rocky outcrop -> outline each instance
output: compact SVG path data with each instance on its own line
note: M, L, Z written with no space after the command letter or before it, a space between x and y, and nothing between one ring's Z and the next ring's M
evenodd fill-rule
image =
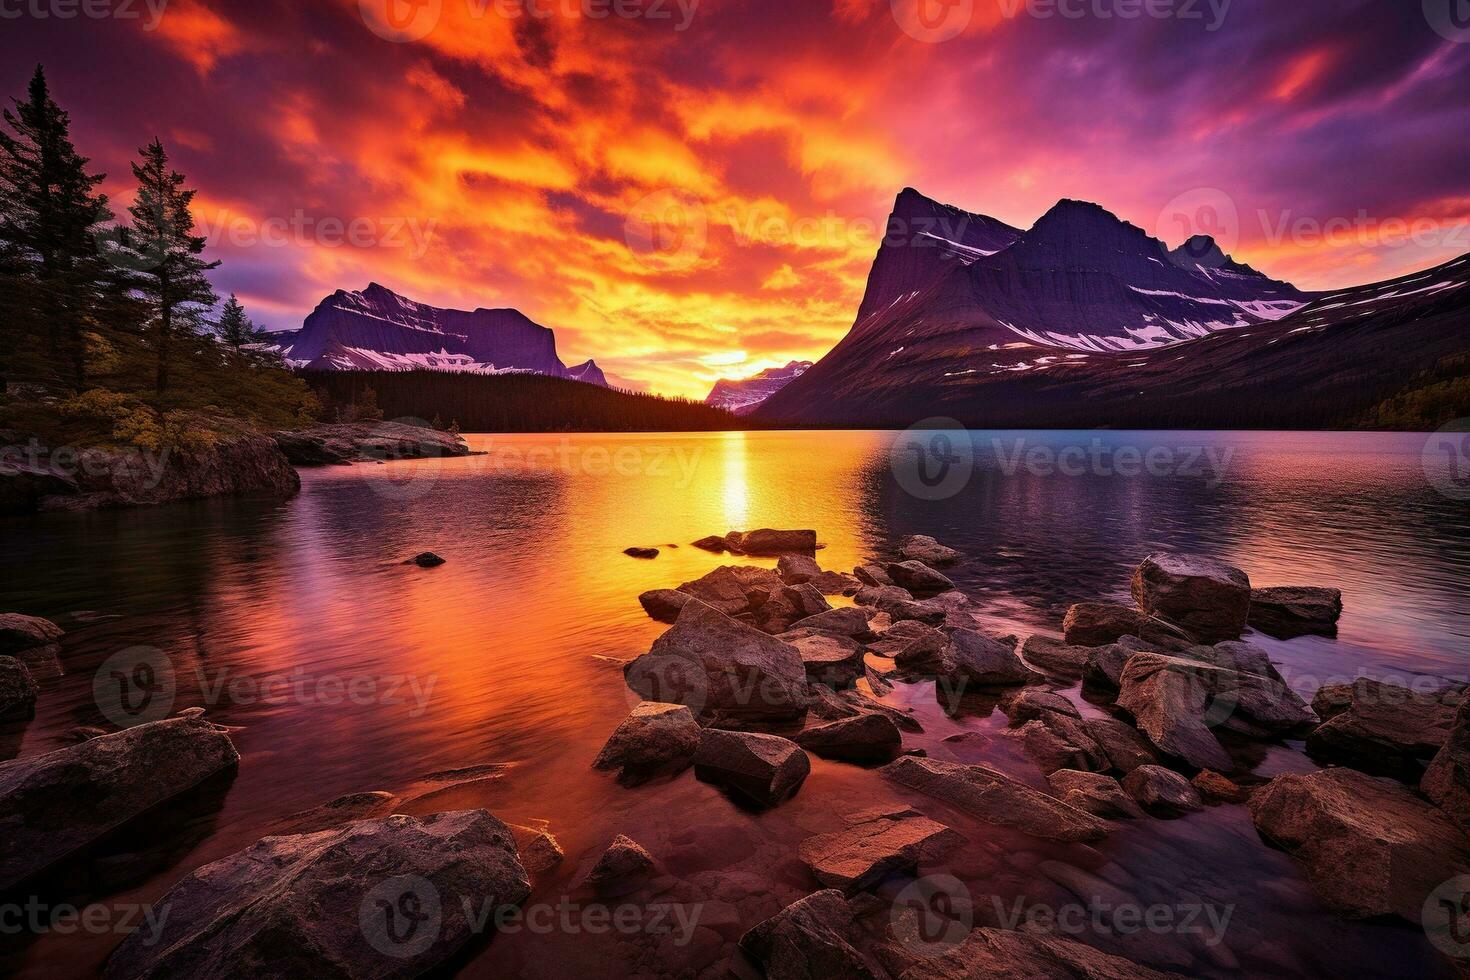
M1200 642L1212 643L1239 638L1246 626L1251 603L1251 589L1248 576L1240 569L1204 556L1157 554L1145 559L1135 571L1132 582L1132 595L1145 616L1157 617L1180 628Z
M1331 703L1332 716L1307 737L1307 749L1315 758L1344 764L1380 775L1416 775L1417 761L1429 759L1446 744L1459 707L1466 700L1464 687L1451 686L1432 693L1420 693L1402 686L1359 677L1344 693L1346 704Z
M891 811L872 811L850 816L848 829L809 837L799 845L799 856L819 883L827 887L840 889L849 894L872 888L895 873L917 871L922 861L933 859L963 841L962 835L910 808Z
M805 628L779 633L777 639L789 644L796 649L804 665L808 677L811 681L837 688L849 687L865 674L864 645L846 636Z
M619 782L625 785L636 785L658 776L678 774L691 765L700 740L700 729L689 707L677 704L643 702L636 706L614 732L592 764L598 770L619 770Z
M630 687L648 701L685 704L702 720L772 721L797 719L805 713L808 700L805 668L797 649L752 627L736 621L702 602L690 602L683 608L675 625L656 640L649 652L626 665L625 678Z
M1179 975L1149 969L1124 958L1104 953L1084 943L1044 933L1011 931L995 928L982 927L971 932L964 942L903 972L899 980L992 980L996 978L1044 980L1180 980Z
M680 610L694 597L686 592L668 589L646 591L639 596L640 604L647 614L656 621L671 624L677 621Z
M810 760L799 746L787 739L767 734L704 729L695 758L695 773L699 779L718 784L739 798L758 807L772 807L795 793L810 771Z
M805 750L823 758L857 762L887 762L897 755L901 748L901 734L895 722L886 715L873 713L856 715L808 728L795 736L795 742Z
M531 890L510 828L483 809L416 817L395 815L312 834L267 837L249 848L196 870L159 900L161 935L140 929L126 939L107 962L107 980L171 976L253 977L260 976L329 976L349 978L412 978L445 963L473 937L477 926L470 916L496 915L523 902Z
M1135 800L1153 815L1161 817L1176 817L1202 809L1200 794L1191 782L1178 773L1157 765L1145 765L1135 769L1122 779L1122 788Z
M20 660L10 656L0 656L0 719L9 718L23 715L28 716L33 712L35 702L38 695L38 687L30 671Z
M621 890L649 875L655 868L654 859L642 846L632 839L620 834L616 836L584 879L583 883L603 892Z
M1252 589L1248 625L1283 640L1305 635L1334 636L1343 608L1342 595L1339 589L1314 587L1272 587Z
M1093 816L1037 791L999 772L984 766L970 766L924 758L902 757L881 770L888 779L951 805L979 819L1042 838L1066 841L1094 841L1107 837L1108 827Z
M1463 830L1470 834L1470 697L1461 702L1453 725L1444 745L1434 757L1421 781L1421 791L1437 805Z
M1297 859L1321 900L1339 914L1355 919L1397 914L1417 925L1427 896L1446 880L1470 871L1470 839L1441 812L1398 785L1348 769L1334 768L1303 775L1280 775L1254 793L1249 806L1258 833Z
M760 965L769 980L825 980L838 977L853 980L880 980L888 975L861 953L854 944L857 932L852 911L840 890L830 889L809 895L752 928L739 941L739 948Z
M913 535L904 538L899 542L898 550L903 559L918 561L935 568L939 568L954 564L963 557L961 552L940 543L932 537L924 535Z
M240 759L226 732L205 720L198 708L180 717L143 725L46 754L0 764L0 828L4 828L5 847L0 850L0 889L7 889L93 843L157 805L188 792L215 774L234 767Z
M33 648L46 646L58 642L64 634L62 628L50 621L42 618L17 614L0 614L0 656L10 655Z
M1144 813L1135 800L1127 793L1115 778L1100 773L1061 769L1048 774L1048 782L1054 794L1066 804L1104 819L1126 819L1143 817Z

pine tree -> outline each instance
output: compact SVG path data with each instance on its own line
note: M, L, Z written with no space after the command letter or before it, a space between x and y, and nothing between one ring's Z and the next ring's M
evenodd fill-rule
M257 342L260 332L256 326L248 317L235 295L231 293L223 308L216 327L220 340L238 352L246 345Z
M123 243L136 258L139 271L138 290L148 304L156 357L155 391L161 395L168 388L170 348L177 335L194 330L201 307L213 306L218 299L204 273L220 264L199 258L208 243L204 237L193 235L194 220L190 209L196 191L184 187L184 175L170 169L166 150L158 139L141 149L141 161L131 166L140 190L129 209L133 224Z
M121 297L119 284L101 255L99 226L113 218L106 197L94 191L105 175L87 173L87 158L80 157L70 139L70 116L52 100L42 67L37 66L26 99L3 111L4 127L0 127L0 305L0 315L10 336L4 346L12 352L28 337L42 341L53 370L61 368L79 390L86 382L86 333L98 317L115 308Z

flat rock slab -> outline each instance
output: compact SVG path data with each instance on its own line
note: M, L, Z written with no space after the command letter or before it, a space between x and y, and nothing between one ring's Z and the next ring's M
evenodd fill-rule
M1304 635L1335 635L1343 607L1341 590L1331 588L1308 587L1272 587L1252 589L1248 625L1278 638L1288 639Z
M973 931L961 944L904 971L899 980L1171 980L1179 980L1179 975L1149 969L1124 958L1107 954L1080 942L1046 934L1017 932L994 928L980 928Z
M201 710L195 708L180 717L138 726L39 756L0 764L0 839L6 842L0 853L0 889L6 889L42 871L151 809L196 787L213 775L237 766L240 757L225 731L203 719Z
M1027 786L1003 774L984 766L970 766L925 758L903 757L883 768L882 773L891 780L951 805L977 818L1043 838L1067 841L1096 841L1108 836L1108 827L1095 817Z
M817 549L817 535L815 530L785 530L764 528L745 532L731 532L726 539L738 551L747 555L772 557L788 554L814 555Z
M822 885L849 893L870 889L896 872L916 872L921 862L935 857L964 841L959 833L912 810L888 814L875 814L865 819L859 818L849 829L807 838L799 847L800 858Z
M705 729L695 756L695 773L699 779L720 785L745 801L759 807L770 807L794 794L810 772L810 762L806 754L796 743L778 736L758 733Z
M691 765L700 740L700 729L691 710L686 705L649 702L641 702L619 725L594 761L593 767L600 770L619 770L619 781L627 785L636 785L658 776L678 774Z
M1280 775L1254 793L1249 806L1258 833L1296 858L1322 901L1339 914L1355 919L1395 913L1418 925L1427 896L1442 883L1470 869L1470 839L1440 811L1397 784L1348 769L1335 768L1304 775Z
M421 818L399 815L357 822L319 833L266 838L249 848L199 869L174 886L157 904L169 912L158 937L143 929L128 937L107 961L107 980L173 976L229 978L278 977L413 978L447 961L473 937L470 917L518 906L531 892L510 828L484 810L444 813Z

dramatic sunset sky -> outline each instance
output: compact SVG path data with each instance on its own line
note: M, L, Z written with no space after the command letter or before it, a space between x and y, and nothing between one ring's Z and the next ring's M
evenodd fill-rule
M200 193L196 212L224 263L214 278L271 328L295 327L324 295L377 281L417 299L452 306L514 306L556 330L563 360L596 359L618 383L701 398L715 379L822 354L850 327L888 208L902 186L1025 228L1061 196L1094 200L1175 245L1191 230L1215 231L1239 259L1311 289L1382 279L1470 251L1470 41L1433 11L1448 0L1180 0L1194 17L1120 19L1095 14L1139 9L1139 0L1070 0L1079 17L1040 16L1054 7L1020 0L934 0L925 31L900 1L816 0L672 0L618 1L660 16L596 18L613 0L525 0L544 16L529 16L517 0L424 0L398 9L410 38L389 39L382 0L167 0L84 0L117 16L60 18L78 2L0 0L0 84L16 96L39 61L119 205L130 197L127 162L143 142L160 135ZM258 243L252 230L271 220L303 227ZM357 220L356 242L343 245L334 223ZM661 222L651 243L641 232L650 214Z

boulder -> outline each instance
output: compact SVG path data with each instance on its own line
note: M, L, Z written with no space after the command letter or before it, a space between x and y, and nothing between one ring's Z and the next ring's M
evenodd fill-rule
M912 732L923 732L921 724L907 711L896 708L878 701L855 688L836 691L824 685L812 684L808 687L812 698L810 710L812 716L825 720L837 720L865 714L880 714L890 719L900 730Z
M1446 880L1470 871L1470 840L1446 816L1399 785L1348 769L1334 768L1305 774L1280 775L1253 793L1249 806L1258 833L1296 859L1323 902L1340 915L1358 919L1396 913L1418 926L1427 896Z
M916 596L930 596L955 589L954 583L946 576L919 561L906 561L887 565L886 571L895 584Z
M731 617L749 613L753 607L753 597L759 597L758 601L763 602L773 592L779 591L784 585L772 570L751 566L721 566L697 580L680 585L677 590L688 594Z
M1248 802L1251 794L1248 790L1221 774L1210 770L1203 770L1192 778L1191 783L1205 799L1216 802L1242 804Z
M906 620L895 623L867 647L878 656L892 658L901 669L919 671L935 669L941 664L944 651L949 644L949 638L940 630L915 621Z
M938 626L946 621L949 611L945 604L934 601L922 602L916 601L911 593L897 586L868 586L858 592L853 598L857 604L871 607L889 615L893 622L912 620Z
M778 634L787 631L797 622L831 609L821 592L811 583L794 586L783 585L764 593L756 593L751 596L751 608L748 615L753 623L767 633Z
M830 609L798 621L793 624L792 630L805 630L842 635L861 641L872 639L873 635L870 624L869 612L863 608L854 606Z
M821 575L822 570L814 558L808 555L796 554L785 554L780 557L777 567L777 572L782 581L789 585L794 585L809 582Z
M1192 784L1180 774L1158 765L1143 765L1127 774L1122 781L1122 788L1146 810L1155 816L1166 817L1177 817L1203 808L1200 794Z
M768 980L825 980L838 977L853 980L886 980L887 974L861 954L853 943L856 930L852 911L840 890L828 889L805 897L752 928L739 940L739 948L759 964Z
M1212 643L1239 638L1245 628L1251 604L1251 588L1248 576L1242 570L1211 558L1194 555L1154 554L1145 559L1135 571L1132 582L1132 594L1141 612L1146 616L1157 617L1180 628L1201 642Z
M807 710L806 671L797 649L752 627L735 621L702 602L689 602L674 625L655 641L649 652L626 665L625 680L645 700L688 705L699 719L768 720L798 719Z
M1086 732L1101 749L1109 762L1109 771L1124 775L1143 765L1156 764L1160 759L1149 741L1129 724L1114 718L1088 718L1083 721Z
M1005 686L1030 683L1038 678L1022 661L1013 648L976 631L967 629L947 629L949 643L943 654L942 672L951 684L984 687Z
M1027 754L1046 775L1064 768L1092 772L1102 772L1110 768L1110 761L1102 748L1088 733L1086 727L1080 718L1057 712L1048 711L1025 723L1018 729L1006 732L1008 736L1020 740Z
M694 597L688 593L677 590L660 589L644 592L639 597L640 604L648 615L656 621L671 624L676 622L680 611Z
M1346 711L1352 704L1354 693L1354 684L1331 684L1322 686L1313 697L1311 704L1314 711L1324 722Z
M817 549L817 536L815 530L792 530L758 529L746 532L732 532L731 537L741 553L754 556L777 556L787 554L799 554L814 555Z
M1466 700L1464 687L1452 686L1430 693L1420 693L1402 686L1359 677L1351 686L1345 707L1335 713L1307 737L1307 749L1314 758L1348 765L1376 774L1398 776L1408 774L1417 777L1417 761L1431 758L1445 745L1460 705Z
M873 888L895 873L918 871L921 861L930 860L964 841L961 835L911 809L889 812L873 811L852 817L848 828L837 832L815 835L801 842L798 850L801 860L823 886L840 889L849 894Z
M520 905L531 892L510 828L484 810L417 816L394 815L310 834L268 837L247 849L195 870L159 900L161 933L138 929L122 942L106 964L107 980L165 976L415 978L451 960L475 935L477 917Z
M594 768L601 770L620 770L619 781L626 785L636 785L657 776L678 774L691 765L700 740L700 729L689 707L681 704L643 702L636 706L614 732L593 763Z
M959 551L941 544L932 537L924 535L914 535L903 538L899 543L898 550L903 559L919 561L932 567L942 567L953 564L961 559L962 555Z
M1019 932L983 926L970 932L963 942L904 971L899 980L1091 980L1181 980L1177 974L1159 972L1077 941L1042 932Z
M691 546L717 554L729 553L738 554L739 552L731 547L731 543L728 537L710 535L693 542Z
M559 865L566 857L557 839L547 829L522 825L509 825L515 840L519 860L527 872L532 875L544 875Z
M1080 714L1076 706L1065 696L1052 692L1033 689L1024 689L1002 700L1001 707L1011 725L1016 726L1042 717L1044 713L1055 712L1074 718L1080 719Z
M10 656L0 656L0 719L21 716L29 716L33 711L39 691L36 683L29 669L20 660Z
M152 808L192 790L213 775L237 766L239 756L225 731L204 720L202 709L191 709L182 716L131 728L49 753L0 764L0 825L7 846L0 848L0 890L8 889L103 837Z
M858 762L886 762L896 756L901 748L901 733L892 719L885 715L873 713L856 715L808 728L795 736L795 742L805 750L824 758Z
M636 547L625 548L622 554L638 559L649 560L657 558L660 552L658 548Z
M1443 746L1432 760L1421 781L1421 791L1437 805L1463 830L1470 834L1470 697L1461 701L1453 726Z
M1021 655L1026 662L1036 669L1057 677L1069 678L1081 676L1085 668L1093 648L1081 646L1073 646L1059 640L1039 635L1032 635L1025 640L1021 648Z
M1105 838L1109 828L1096 818L990 768L904 756L884 767L882 772L886 778L951 805L981 820L1018 830L1036 837L1066 841L1095 841Z
M865 673L865 648L855 640L846 636L805 628L800 628L780 634L776 638L796 648L811 681L837 688L849 687Z
M1083 670L1084 681L1090 686L1107 689L1116 689L1120 686L1123 672L1129 659L1139 651L1123 643L1111 643L1106 645L1090 648Z
M1126 819L1143 817L1143 812L1135 800L1127 794L1115 778L1100 773L1061 769L1048 774L1048 782L1054 794L1066 804L1105 819Z
M649 853L635 841L621 834L616 836L585 878L583 883L601 891L623 888L646 877L654 870L655 862Z
M895 585L881 565L872 563L855 566L854 575L863 585L881 587Z
M1136 609L1116 604L1089 602L1072 605L1069 609L1064 620L1064 643L1071 646L1094 647L1115 643L1122 637L1128 635L1141 636L1147 628L1147 618Z
M46 619L18 614L0 614L0 656L10 655L33 648L46 646L58 642L64 634L63 630L54 623Z
M699 779L718 784L742 799L759 807L773 806L795 793L810 771L810 762L804 751L791 740L767 734L704 729L695 758L695 773Z
M1252 589L1248 625L1283 640L1305 635L1335 635L1343 607L1341 591L1336 589L1312 587L1273 587Z

